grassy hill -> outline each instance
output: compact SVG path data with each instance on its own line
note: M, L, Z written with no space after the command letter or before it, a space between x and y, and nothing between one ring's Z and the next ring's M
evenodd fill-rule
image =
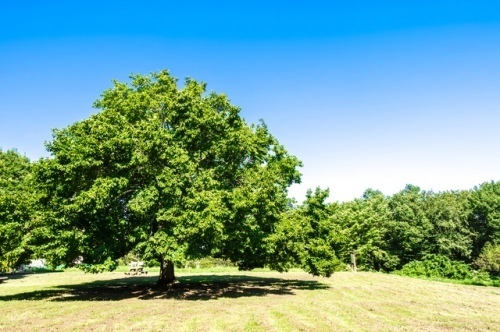
M330 278L316 278L302 272L293 272L282 274L271 272L238 272L229 270L221 272L184 273L179 275L181 282L168 291L162 291L152 287L156 279L155 274L141 277L127 277L121 272L94 275L77 272L63 272L14 276L0 286L0 331L42 330L75 331L93 330L146 331L164 330L175 331L421 331L500 331L500 288L459 285L377 273L336 273Z

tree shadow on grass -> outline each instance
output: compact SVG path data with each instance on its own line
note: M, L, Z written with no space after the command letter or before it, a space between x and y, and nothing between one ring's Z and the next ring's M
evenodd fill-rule
M133 277L71 285L58 286L53 288L9 295L0 297L0 301L32 300L65 301L116 301L134 298L143 300L166 299L189 300L208 300L222 298L232 298L274 295L293 295L298 290L307 290L328 289L329 285L313 280L300 280L258 277L242 275L203 275L199 276L189 276L179 277L179 283L174 284L167 289L159 288L154 285L158 277Z

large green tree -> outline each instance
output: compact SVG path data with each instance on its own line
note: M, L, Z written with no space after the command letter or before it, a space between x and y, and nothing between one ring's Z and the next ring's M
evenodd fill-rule
M36 176L41 191L44 216L33 223L30 239L52 264L69 263L81 254L86 270L96 272L113 268L114 260L133 250L146 259L156 259L161 263L160 284L167 284L175 280L173 263L209 255L233 260L243 270L274 263L281 258L278 252L270 249L270 238L289 203L287 187L300 180L299 160L287 152L269 132L266 125L248 126L239 114L239 108L232 105L224 94L206 93L206 85L187 78L183 88L179 88L176 80L165 70L146 76L132 76L130 84L116 82L94 105L101 111L87 119L53 132L53 140L46 145L52 156L37 163Z
M24 235L27 233L29 222L34 209L35 199L32 183L31 169L32 165L26 157L22 156L14 150L5 151L0 150L0 270L7 270L16 267L25 262L30 258L31 252L28 245L26 244Z

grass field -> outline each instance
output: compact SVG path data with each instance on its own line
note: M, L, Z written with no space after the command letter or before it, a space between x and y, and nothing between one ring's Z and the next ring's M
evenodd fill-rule
M500 288L458 285L376 273L336 273L330 278L316 278L302 272L293 272L282 274L271 272L240 272L227 270L217 272L179 273L181 283L166 291L159 290L152 286L158 276L127 277L121 272L92 275L79 272L62 272L13 276L0 286L0 331L38 331L42 330L75 331L312 331L500 331Z

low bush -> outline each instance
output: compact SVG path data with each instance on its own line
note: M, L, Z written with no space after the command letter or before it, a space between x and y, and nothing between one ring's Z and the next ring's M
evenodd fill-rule
M447 256L431 254L424 257L424 260L420 261L414 261L407 263L401 270L394 272L397 274L409 276L419 276L437 278L444 278L461 280L462 279L474 279L474 274L470 267L466 263L450 260Z
M496 244L494 245L488 243L483 249L479 257L475 260L474 265L481 271L487 272L492 276L500 276L500 245Z

